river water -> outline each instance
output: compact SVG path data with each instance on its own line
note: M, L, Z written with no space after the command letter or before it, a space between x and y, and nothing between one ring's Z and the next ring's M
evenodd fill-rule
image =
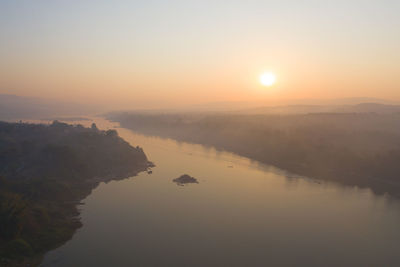
M150 161L156 163L152 174L142 173L135 177L101 184L84 200L85 205L81 206L83 227L77 231L71 240L59 248L46 254L42 266L248 266L400 266L400 201L384 196L376 196L369 190L342 186L294 176L281 170L254 162L230 153L219 152L212 148L137 134L127 129L117 128L119 135L133 145L142 146ZM171 181L183 174L188 174L198 179L199 184L177 185ZM116 124L97 118L97 126L102 129L114 128Z

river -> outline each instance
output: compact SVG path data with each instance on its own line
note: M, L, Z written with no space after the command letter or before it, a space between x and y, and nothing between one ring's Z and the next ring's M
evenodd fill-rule
M150 174L144 172L135 177L100 184L84 201L84 205L80 206L83 225L66 244L46 254L42 266L243 266L400 266L400 202L387 196L375 196L370 190L338 185L295 176L278 169L254 162L246 158L200 145L181 143L171 140L137 134L127 129L117 127L119 135L134 146L141 146L150 160L156 165ZM179 186L171 181L183 174L188 174L196 178L200 183ZM113 128L118 125L96 117L95 122L100 129Z

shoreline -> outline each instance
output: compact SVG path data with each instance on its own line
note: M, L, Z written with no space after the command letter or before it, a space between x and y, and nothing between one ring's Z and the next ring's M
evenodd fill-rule
M370 189L375 195L388 195L396 198L400 198L400 184L399 182L386 179L381 179L370 176L362 176L352 173L345 174L342 172L333 170L323 173L316 173L300 164L287 164L283 162L275 161L266 161L259 158L251 153L244 151L238 151L222 145L213 144L212 142L205 142L201 140L191 140L187 138L170 134L155 133L147 130L133 127L121 120L114 118L107 118L111 121L120 123L121 127L132 130L145 135L171 139L180 142L186 142L191 144L195 144L212 147L219 151L224 151L256 161L262 164L269 165L300 177L308 177L313 180L320 181L332 182L342 186L357 187L361 189Z
M71 200L67 200L57 204L59 207L72 212L71 216L66 218L65 222L69 227L69 235L59 239L54 240L52 247L42 252L27 258L22 261L15 260L3 259L0 263L7 267L38 266L42 263L46 254L62 246L72 239L72 238L78 229L84 226L80 217L81 212L78 207L85 204L82 201L92 194L93 190L97 188L102 182L107 183L113 181L123 180L135 177L139 174L146 171L155 166L151 161L146 164L135 166L140 168L128 172L124 174L112 175L107 175L103 177L96 177L83 180L81 184L75 184L74 188L81 191L80 195Z
M7 157L2 158L0 173L0 200L2 204L0 208L0 218L3 224L0 233L0 266L39 266L46 253L59 247L68 242L82 225L79 207L84 199L88 197L99 184L133 177L155 166L147 158L142 148L132 146L118 135L115 130L100 131L94 122L90 128L86 128L81 125L70 125L55 121L51 124L14 123L0 122L0 136L5 148L11 151L23 151L24 153L12 153ZM6 152L3 147L2 153Z

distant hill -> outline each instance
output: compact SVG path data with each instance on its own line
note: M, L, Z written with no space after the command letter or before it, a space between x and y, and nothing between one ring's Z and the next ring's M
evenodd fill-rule
M91 106L73 103L65 101L58 101L47 99L28 97L23 97L14 95L0 94L0 120L14 120L23 118L24 119L37 119L45 117L62 116L72 116L92 114L99 111L95 107Z
M233 113L250 114L282 114L286 115L291 114L300 114L323 113L366 113L389 114L400 113L400 105L393 105L377 103L359 103L361 104L349 105L299 105L277 106L272 106L253 108L251 109L239 110Z
M400 105L391 105L375 103L361 103L361 104L350 106L345 106L338 108L337 108L336 112L357 113L369 113L388 114L399 113L400 111Z
M351 98L318 99L282 99L278 100L270 99L266 99L258 101L226 101L205 103L185 108L188 110L197 111L228 112L242 110L248 110L269 107L292 107L294 112L296 108L300 110L307 108L318 110L318 106L322 113L327 106L334 107L363 104L364 103L374 103L388 105L400 105L400 101L393 101L384 99L363 97L355 97Z
M355 105L365 103L375 103L389 105L393 105L400 104L400 102L391 100L377 98L367 97L350 97L348 98L344 98L322 99L309 99L297 100L292 103L294 103L306 105L331 105L335 106L346 105Z

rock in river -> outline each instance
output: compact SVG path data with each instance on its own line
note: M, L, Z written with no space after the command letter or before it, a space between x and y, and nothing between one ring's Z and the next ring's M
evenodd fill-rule
M173 179L173 183L174 182L178 184L176 185L183 186L186 184L193 183L199 183L196 178L190 176L186 174L184 174L177 178Z

